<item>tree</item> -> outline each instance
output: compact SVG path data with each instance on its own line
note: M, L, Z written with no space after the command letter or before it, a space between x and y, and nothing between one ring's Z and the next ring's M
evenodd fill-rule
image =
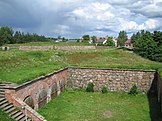
M155 41L154 41L152 37L152 33L151 33L147 31L144 33L143 34L139 39L135 41L134 46L134 51L143 57L148 58L152 60L154 60L155 56L156 48L157 50L157 45Z
M113 37L109 37L108 36L106 45L109 46L113 46L114 48L115 44L113 40Z
M23 43L22 40L22 36L20 31L16 31L14 35L14 39L13 37L14 42L12 43Z
M95 43L96 41L96 36L92 36L92 43Z
M156 44L159 46L161 46L162 42L162 32L158 31L154 31L153 36L154 41L158 43Z
M13 33L14 33L12 28L10 27L1 27L0 30L0 45L13 43Z
M83 41L89 41L90 40L90 36L88 35L83 35L82 39L83 37Z
M48 39L44 36L40 35L42 36L35 34L28 34L30 33L24 34L23 32L17 31L16 30L15 35L13 29L10 27L0 27L0 46L2 46L4 44L8 44L21 43L34 42L38 42L38 41L42 42L44 41L48 41Z
M118 43L117 41L118 45L119 46L124 46L124 43L127 39L127 33L124 31L120 31L119 34L118 39Z

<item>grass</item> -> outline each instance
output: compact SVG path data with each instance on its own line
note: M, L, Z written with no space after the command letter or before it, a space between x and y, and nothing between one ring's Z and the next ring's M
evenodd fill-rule
M82 50L70 51L53 50L45 51L21 51L14 49L16 50L4 51L0 51L0 82L9 81L9 82L18 83L22 83L32 79L46 74L67 66L91 67L96 68L110 68L131 69L157 69L160 67L162 67L162 63L154 62L147 59L145 59L135 54L128 51L115 49L106 49L88 50L80 51Z
M84 67L104 68L111 68L128 69L148 69L148 70L152 69L156 69L160 67L162 67L162 63L154 62L147 59L145 59L133 53L128 52L130 51L115 49L98 49L100 50L82 51L72 52L67 55L66 55L69 65L79 66Z
M52 72L61 68L65 67L64 63L62 59L64 59L63 57L61 58L58 54L57 52L51 51L29 51L27 52L23 51L19 51L15 50L14 51L2 52L1 50L0 64L0 71L1 75L0 76L0 80L1 82L6 81L17 83L22 83L24 82L48 73Z
M125 93L111 93L103 94L100 92L89 93L82 91L66 91L61 94L61 95L57 97L46 105L45 107L41 108L38 112L42 115L49 121L55 121L53 120L60 121L129 121L133 119L133 121L151 121L150 115L149 112L149 107L148 100L146 95L139 95L135 96L129 95Z
M15 121L9 117L5 112L0 109L0 121Z
M92 45L87 42L29 42L29 43L15 44L7 44L3 46L46 46L44 45L49 46L51 45L56 46L86 46L84 45L88 46L86 45L90 46Z

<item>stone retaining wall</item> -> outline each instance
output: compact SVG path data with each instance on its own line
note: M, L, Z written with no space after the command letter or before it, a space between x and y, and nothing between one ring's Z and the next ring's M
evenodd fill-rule
M17 86L16 87L12 87L5 90L5 95L7 99L10 103L17 104L14 99L19 99L25 103L26 99L30 99L29 103L33 101L33 105L32 105L34 109L37 109L41 107L47 103L54 97L58 95L59 95L67 86L68 88L70 83L72 88L77 88L81 87L83 88L87 87L88 82L93 82L95 86L95 90L101 90L102 87L105 86L111 91L121 91L128 92L133 85L136 84L138 88L141 92L147 93L150 89L155 78L156 72L156 71L131 70L109 69L103 69L83 68L77 68L69 67L52 73L38 78L25 83ZM159 87L156 89L160 90L158 95L162 95L162 84L160 80L158 82L157 80ZM28 115L33 117L35 119L40 117L36 115L32 116L32 112L30 110L26 113L30 113ZM160 100L162 99L162 96L159 96ZM18 107L21 108L21 105ZM37 120L40 121L42 120Z
M151 71L133 70L128 70L110 69L101 69L83 68L69 68L68 71L68 80L71 81L72 81L74 87L81 87L85 88L87 86L88 82L93 82L95 86L95 90L101 90L103 86L105 86L111 91L121 91L128 92L134 84L138 86L139 91L146 93L148 92L152 84L156 72L155 71Z
M94 46L21 46L20 45L19 50L50 50L54 49L61 50L83 50L96 49L96 47Z
M45 103L46 101L46 103L50 101L52 97L51 96L52 90L54 85L56 88L56 95L59 95L61 91L61 88L66 85L65 84L67 81L67 68L60 70L52 73L45 76L40 77L38 78L25 83L17 86L15 87L10 88L6 90L6 97L12 104L13 102L13 101L11 97L18 98L22 100L23 101L28 97L30 96L33 100L34 109L38 109L39 107L39 98L42 91L46 92L46 96L43 98L46 98Z
M20 45L19 50L49 50L53 49L53 46L21 46Z
M54 49L63 50L85 50L92 49L96 49L96 47L94 46L54 46Z

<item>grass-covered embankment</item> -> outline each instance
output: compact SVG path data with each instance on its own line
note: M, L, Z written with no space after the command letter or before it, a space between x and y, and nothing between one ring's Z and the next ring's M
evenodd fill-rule
M136 55L136 54L127 51L116 49L99 49L95 50L88 50L80 51L82 50L70 51L53 50L45 51L22 51L16 50L4 51L0 51L0 82L7 81L8 81L16 83L22 83L24 82L32 79L49 73L64 67L69 66L89 67L98 68L109 68L130 69L157 69L160 67L162 67L162 63L154 62Z
M0 109L0 121L15 121L9 117L5 112Z
M60 121L133 121L151 121L150 115L149 110L150 112L147 96L145 95L139 95L135 96L129 95L125 93L112 93L102 94L101 92L89 93L82 91L66 91L61 94L61 95L57 97L46 105L46 106L39 110L39 113L43 115L48 121L55 121L53 120Z
M92 44L90 44L87 42L54 42L50 41L52 42L33 42L18 44L7 44L3 46L52 46L50 45L55 46L92 46Z

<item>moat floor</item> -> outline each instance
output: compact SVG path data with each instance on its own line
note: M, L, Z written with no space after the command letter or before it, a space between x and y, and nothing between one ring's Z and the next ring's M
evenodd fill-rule
M162 120L159 116L159 112L158 107L159 107L156 102L156 97L154 96L140 95L133 96L126 93L111 93L103 94L100 92L89 93L84 91L75 91L69 90L71 91L66 91L64 92L59 96L54 99L44 107L43 108L39 110L39 113L43 115L47 120L48 121L101 121L160 121Z

